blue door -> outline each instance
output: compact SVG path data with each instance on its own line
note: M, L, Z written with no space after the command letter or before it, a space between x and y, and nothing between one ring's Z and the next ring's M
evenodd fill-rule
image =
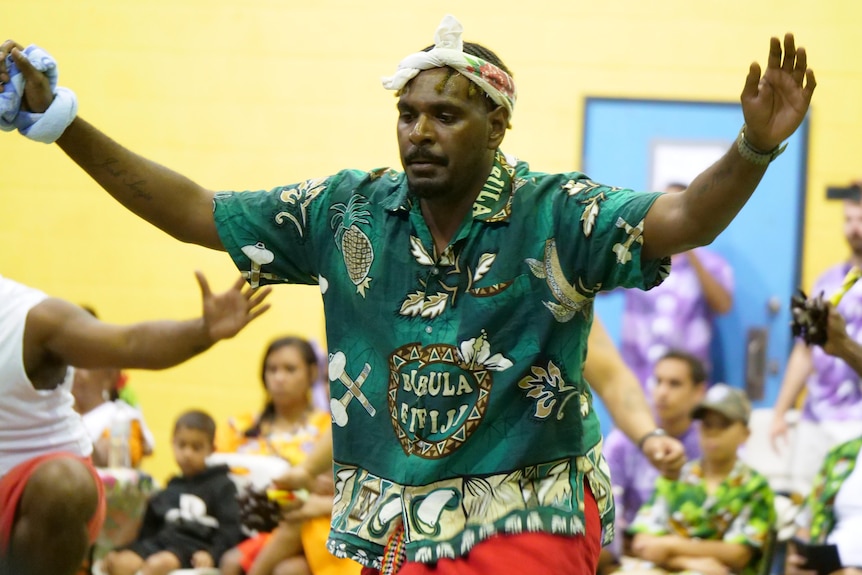
M713 381L724 381L734 386L747 388L756 406L769 406L774 403L791 346L789 300L799 285L806 170L808 119L791 138L786 152L773 162L755 193L731 225L710 246L728 260L735 273L734 303L731 312L717 319L713 357ZM739 104L588 98L586 102L582 170L596 182L639 190L659 190L672 181L682 180L686 183L733 143L743 119ZM622 294L612 293L597 298L596 309L615 341L619 342L622 310ZM597 408L605 433L611 428L607 413L597 400Z

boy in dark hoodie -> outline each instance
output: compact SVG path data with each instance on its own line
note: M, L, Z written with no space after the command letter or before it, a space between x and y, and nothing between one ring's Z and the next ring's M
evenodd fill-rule
M214 450L215 423L209 415L201 411L193 410L184 413L176 420L172 442L175 459L182 473L171 479L164 490L154 495L149 501L141 528L135 541L121 549L108 553L102 566L108 575L133 575L140 570L149 575L162 575L181 568L215 567L224 552L238 543L243 537L240 526L240 518L236 487L228 476L228 467L224 465L208 467L205 460Z

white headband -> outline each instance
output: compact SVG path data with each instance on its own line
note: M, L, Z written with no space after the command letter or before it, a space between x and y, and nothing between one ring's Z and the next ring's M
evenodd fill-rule
M446 14L434 34L435 47L428 52L419 52L409 55L400 62L394 75L382 79L383 87L390 90L400 90L421 71L441 67L451 67L483 89L496 104L506 107L511 117L516 99L516 89L511 76L497 66L479 57L464 53L462 37L463 28L456 17Z

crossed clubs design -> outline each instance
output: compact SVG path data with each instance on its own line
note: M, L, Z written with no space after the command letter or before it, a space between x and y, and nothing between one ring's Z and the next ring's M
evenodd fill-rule
M354 381L345 371L346 363L346 357L343 352L339 351L331 356L328 370L330 381L340 381L348 389L340 399L331 398L330 407L334 423L340 427L344 427L348 421L347 407L354 397L360 402L370 416L374 417L377 411L360 389L371 370L370 364L366 363Z

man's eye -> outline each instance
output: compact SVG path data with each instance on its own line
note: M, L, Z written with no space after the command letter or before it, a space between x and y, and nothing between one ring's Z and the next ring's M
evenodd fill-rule
M455 116L451 114L438 114L438 118L442 123L446 124L451 123L455 121Z

